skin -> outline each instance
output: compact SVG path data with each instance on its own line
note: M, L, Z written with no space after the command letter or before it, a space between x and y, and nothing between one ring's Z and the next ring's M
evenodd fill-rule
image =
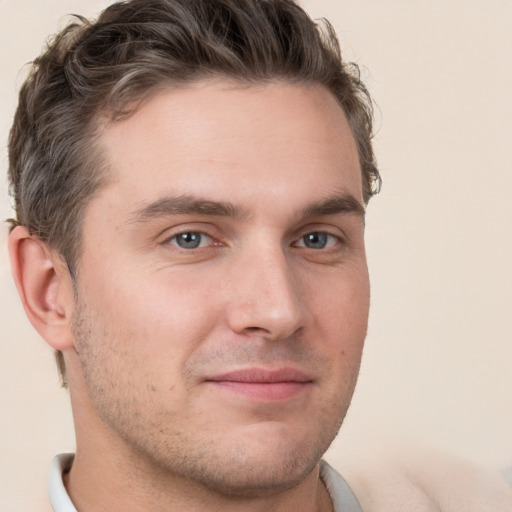
M11 246L14 261L38 261L39 274L22 263L14 264L19 289L36 274L40 284L23 298L30 317L48 342L65 353L77 438L76 460L65 484L78 510L169 511L236 510L331 511L331 502L318 476L318 462L340 427L353 394L367 326L369 287L364 245L364 213L357 149L343 112L329 92L320 86L306 87L280 83L244 87L221 81L210 81L152 96L128 119L102 127L99 142L111 172L109 183L92 198L84 214L83 247L77 271L76 296L64 265L51 250L21 230L13 230Z

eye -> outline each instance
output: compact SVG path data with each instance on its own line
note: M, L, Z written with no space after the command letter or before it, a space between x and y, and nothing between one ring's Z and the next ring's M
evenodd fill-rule
M205 247L212 243L212 238L208 235L204 233L198 232L184 232L175 235L169 239L169 242L177 246L182 249L193 249Z
M339 239L333 235L325 232L311 232L301 237L295 245L301 247L305 247L311 249L323 249L332 247L338 243Z

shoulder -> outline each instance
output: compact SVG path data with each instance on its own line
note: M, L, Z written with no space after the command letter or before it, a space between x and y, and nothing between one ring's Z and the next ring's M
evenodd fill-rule
M417 454L412 455L390 454L376 458L369 462L355 464L343 471L364 512L422 512L512 512L512 487L507 483L506 475L512 476L512 471L507 473L480 467L470 462L442 454Z

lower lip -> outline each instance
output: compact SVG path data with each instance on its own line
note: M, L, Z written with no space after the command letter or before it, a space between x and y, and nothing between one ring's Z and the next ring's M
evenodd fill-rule
M209 381L209 383L229 392L247 397L254 400L263 401L280 401L289 400L296 397L308 389L312 383L308 382L273 382L269 383L253 382L229 381Z

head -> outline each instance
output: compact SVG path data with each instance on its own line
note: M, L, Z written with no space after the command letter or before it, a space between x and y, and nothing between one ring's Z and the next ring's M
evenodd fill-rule
M213 77L225 78L247 85L277 80L302 85L322 85L332 93L345 113L357 145L361 168L363 195L365 203L378 191L380 181L371 144L372 130L372 111L369 97L355 67L342 62L338 41L329 23L316 24L291 0L248 2L244 0L211 1L195 0L134 0L114 4L107 8L93 24L79 17L55 37L45 52L35 60L30 75L22 88L9 142L9 176L16 214L15 224L22 225L60 252L73 272L80 253L82 213L94 193L108 177L108 171L95 143L98 127L129 116L147 98L160 89L179 88Z
M240 468L261 456L257 448L272 436L277 451L283 442L282 465L274 465L275 473L294 475L282 485L294 486L318 460L339 428L355 385L368 311L367 273L362 240L362 209L380 185L371 145L372 121L369 97L358 76L341 59L338 43L329 24L317 25L291 0L264 1L226 0L133 0L110 5L93 24L81 19L67 27L37 60L21 92L9 145L11 187L15 202L16 221L52 255L61 259L60 275L69 274L73 307L69 329L71 343L53 346L67 351L77 388L83 389L99 419L144 453L162 453L152 461L161 468L176 462L189 477L211 479L224 467L206 468L205 456L218 430L237 424L227 456L232 467ZM118 408L128 390L143 403L151 403L158 416L138 423L138 408ZM297 422L296 412L281 418L297 406L318 416L290 436L289 424ZM223 424L197 408L221 409L235 386L233 410L227 408ZM109 378L122 366L122 391L104 392ZM252 388L246 379L262 380L285 380L270 391ZM196 458L192 465L176 440L187 438ZM192 420L206 436L201 444L185 427ZM112 243L116 232L125 234L123 257ZM216 485L232 491L238 483L227 477ZM138 350L130 355L121 341L132 339ZM169 219L178 216L183 229L170 229ZM342 250L344 231L352 240L353 248ZM144 440L143 432L154 427L161 434ZM154 360L165 339L176 351L166 349ZM160 251L173 250L170 266ZM267 471L267 483L284 480ZM176 389L174 402L161 393ZM293 457L302 446L304 463ZM258 246L268 250L253 261ZM257 404L254 410L246 405L247 396ZM137 258L156 250L145 263ZM305 441L313 433L317 438L313 446ZM248 479L264 484L254 473ZM240 165L250 157L253 167ZM171 173L166 164L176 159ZM60 293L50 292L51 303Z

